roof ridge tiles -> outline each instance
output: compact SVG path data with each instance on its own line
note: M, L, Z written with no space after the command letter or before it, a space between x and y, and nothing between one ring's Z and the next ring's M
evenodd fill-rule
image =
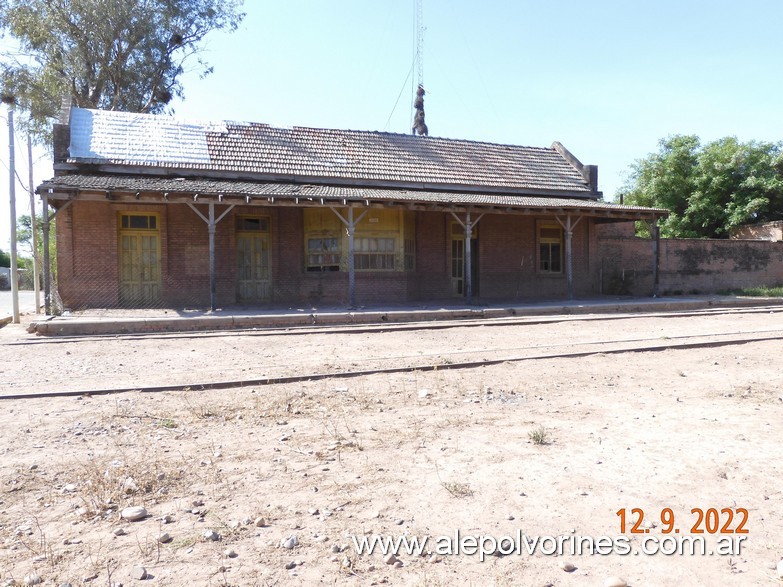
M408 140L425 142L442 141L449 143L466 143L476 145L484 145L494 147L506 147L514 149L526 149L549 152L556 152L553 147L543 147L502 142L494 142L474 139L458 138L443 136L424 136L386 131L362 129L346 129L300 125L287 126L255 121L245 121L226 119L206 119L156 114L74 107L73 110L81 110L94 113L100 113L99 116L134 118L144 117L153 120L176 123L191 126L225 126L229 125L251 127L257 126L275 130L329 132L400 137Z
M578 169L556 147L536 147L432 136L419 136L384 131L332 129L303 126L285 128L259 122L220 121L216 122L196 121L178 117L79 109L73 109L71 119L71 146L66 165L77 166L88 163L111 166L200 170L204 172L230 172L249 176L332 177L349 181L364 180L368 182L387 181L396 183L459 184L479 189L516 189L527 188L595 195L595 188L589 185Z

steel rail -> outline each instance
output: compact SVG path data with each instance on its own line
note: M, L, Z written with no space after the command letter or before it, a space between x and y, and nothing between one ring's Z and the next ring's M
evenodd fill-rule
M760 342L783 340L783 334L775 336L771 336L690 342L673 342L640 346L629 346L613 348L598 348L580 351L539 355L510 357L477 360L445 364L444 363L327 373L314 373L299 375L201 383L163 385L157 386L64 391L37 392L1 395L0 400L36 399L62 397L97 396L134 392L151 393L174 391L181 392L215 390L267 385L296 383L329 379L346 379L370 375L467 369L516 362L570 358L579 358L601 354L609 355L642 352L659 352L667 350L682 350L711 348ZM613 344L612 340L602 344Z

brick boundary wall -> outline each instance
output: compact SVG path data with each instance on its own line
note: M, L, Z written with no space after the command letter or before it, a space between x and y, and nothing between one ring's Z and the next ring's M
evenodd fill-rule
M707 294L715 293L747 287L766 286L778 286L783 284L783 242L743 240L693 239L660 239L659 295ZM648 238L603 236L598 238L598 256L601 260L599 272L602 293L607 294L651 295L653 290L653 242Z
M739 240L744 239L779 241L783 240L783 221L774 221L760 224L741 226L731 231L730 238Z

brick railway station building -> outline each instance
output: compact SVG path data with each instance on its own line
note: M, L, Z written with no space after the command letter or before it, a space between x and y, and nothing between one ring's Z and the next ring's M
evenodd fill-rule
M164 116L68 108L55 129L55 176L38 187L50 219L56 217L57 289L65 307L171 307L285 304L342 304L347 306L441 300L500 301L567 298L599 294L600 262L596 228L601 223L641 220L655 224L667 211L602 202L597 186L597 167L582 164L561 144L538 148L389 133L305 128L276 128L265 124L192 122Z

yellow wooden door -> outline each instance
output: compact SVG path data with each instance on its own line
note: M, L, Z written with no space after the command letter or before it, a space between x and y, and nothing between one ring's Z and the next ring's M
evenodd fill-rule
M255 232L237 232L237 295L239 303L265 302L271 299L271 280L269 235Z
M154 305L160 302L160 275L159 238L157 233L128 231L122 230L120 234L120 301L123 306L147 306Z

